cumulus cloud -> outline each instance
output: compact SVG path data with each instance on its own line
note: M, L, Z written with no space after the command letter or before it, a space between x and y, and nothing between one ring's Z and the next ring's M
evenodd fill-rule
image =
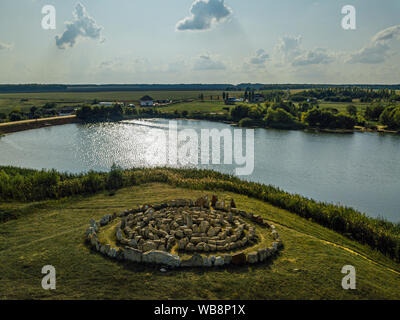
M102 42L103 40L101 36L102 27L97 25L96 21L91 17L88 14L84 6L79 2L75 7L73 14L74 18L73 22L66 22L66 29L61 36L56 36L56 44L58 48L63 49L74 46L78 38L83 38L100 39Z
M226 68L225 64L222 62L213 58L209 55L201 55L195 60L193 68L195 70L201 71L206 70L225 70Z
M327 64L333 62L335 59L335 54L334 54L323 48L319 48L307 50L303 49L302 44L302 36L285 36L280 39L278 44L276 48L278 52L286 63L289 63L293 66L303 66L323 64Z
M391 56L391 50L390 43L396 40L400 40L400 25L396 25L385 29L379 32L373 37L369 43L358 51L359 52L352 53L347 61L349 63L377 64L383 62Z
M308 50L294 58L294 60L292 63L293 66L304 66L318 64L327 64L332 62L335 60L334 55L329 52L325 49L321 48L319 48L312 50Z
M266 52L266 51L262 49L258 49L254 56L250 58L249 62L254 65L264 65L267 60L269 60L269 56Z
M177 23L176 30L181 31L195 30L199 31L211 29L214 25L223 21L231 15L233 11L229 7L225 5L224 0L195 0L190 9L191 16L185 18Z
M352 54L351 55L347 62L352 64L357 63L372 64L376 64L384 62L390 54L390 47L386 44L377 42L379 43L373 43L363 48L357 52Z
M400 25L396 25L383 30L379 32L373 37L372 42L376 43L377 42L384 42L392 40L399 40L400 38Z
M0 42L0 50L4 50L11 49L12 47L11 45L4 43Z
M297 56L301 54L301 50L300 48L302 40L302 36L285 36L280 39L278 44L277 47L278 52L279 52L284 55L285 58L289 59Z

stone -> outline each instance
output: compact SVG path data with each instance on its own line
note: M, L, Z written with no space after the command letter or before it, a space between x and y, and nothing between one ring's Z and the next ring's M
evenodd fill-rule
M266 249L264 247L263 249L259 249L258 252L258 260L261 262L265 261L267 257Z
M155 250L151 250L151 251L144 253L142 257L142 261L148 263L152 263L159 264L174 268L180 266L181 262L180 257L166 252Z
M112 216L110 215L106 215L102 217L100 221L100 225L103 226L107 225L112 219Z
M111 258L116 258L117 254L117 250L115 248L111 248L108 253L108 256Z
M143 251L145 252L153 250L155 250L159 247L158 246L155 242L151 241L146 241L143 245Z
M232 260L232 256L228 254L225 254L224 257L224 264L227 265L231 264Z
M214 209L216 205L216 204L218 201L218 197L215 195L213 195L211 201L211 205Z
M207 221L202 221L200 225L200 232L203 233L207 233L207 232L209 228L209 222Z
M136 240L134 239L130 239L129 244L131 246L135 248L137 248L138 244Z
M254 264L258 262L258 253L256 252L252 252L250 253L249 253L247 257L247 261L251 264Z
M236 265L242 265L246 263L247 259L246 260L246 255L243 253L239 253L232 256L232 263Z
M216 257L214 264L214 266L219 267L223 266L225 263L224 258L221 257L221 256L217 256L219 257Z
M178 241L178 246L179 250L182 250L186 248L188 242L187 238L185 238Z
M116 233L116 237L118 241L121 241L123 239L123 235L121 229L118 229Z
M126 246L123 252L124 259L129 261L136 262L142 262L142 252L136 249L131 248Z
M182 260L181 263L181 267L202 267L203 265L203 258L202 256L198 254L194 254L192 257L186 260Z
M212 261L211 259L205 256L204 258L203 256L203 266L206 267L211 267L213 266Z
M186 219L186 224L188 228L192 228L193 224L193 219L191 214L187 214Z

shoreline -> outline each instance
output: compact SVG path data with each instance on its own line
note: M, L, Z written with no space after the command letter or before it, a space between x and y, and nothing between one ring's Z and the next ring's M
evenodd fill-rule
M70 115L68 116L62 116L47 118L43 118L11 122L0 123L0 136L6 134L46 127L83 122L75 115ZM375 130L359 126L355 126L354 129L333 129L313 127L307 127L303 129L279 129L267 127L248 127L254 129L258 129L291 130L307 132L328 133L342 134L363 133L369 132L372 133L381 133L400 134L400 131L388 130L381 127ZM192 118L176 117L174 118L161 114L156 116L152 115L147 117L146 116L142 117L135 116L122 119L120 121L126 120L147 119L155 118L175 120L205 121L208 121L222 123L239 128L239 123L237 122L226 120L221 121L213 119ZM95 122L104 122L102 121L92 121Z
M0 135L1 135L34 129L53 126L68 124L73 123L79 123L80 121L74 114L69 116L60 116L56 117L27 120L12 122L0 123Z

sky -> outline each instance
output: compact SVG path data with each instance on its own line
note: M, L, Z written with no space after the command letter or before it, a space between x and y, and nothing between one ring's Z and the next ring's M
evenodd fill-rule
M70 84L147 83L310 83L345 84L349 83L400 84L400 1L396 0L279 0L114 0L0 0L0 83L66 83ZM355 8L355 29L343 29L342 20L348 15L342 13L342 8L348 4ZM55 8L55 29L44 29L41 21L52 22L42 10L47 4Z

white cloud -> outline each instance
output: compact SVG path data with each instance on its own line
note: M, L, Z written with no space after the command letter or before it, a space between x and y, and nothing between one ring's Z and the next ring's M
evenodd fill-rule
M99 39L103 41L101 37L101 31L103 28L97 25L96 21L91 17L87 14L85 7L79 2L75 7L73 14L75 19L71 22L66 22L66 31L60 36L56 36L56 44L58 48L63 49L74 46L78 38L84 38Z
M269 56L264 49L260 49L250 58L249 62L254 65L264 65L266 61L270 60L269 59Z
M335 60L334 55L329 52L325 49L321 48L319 48L312 50L308 50L294 58L294 60L292 63L293 66L304 66L318 64L327 64L332 62Z
M372 64L376 64L384 62L388 57L390 53L390 48L387 44L379 43L373 43L361 49L357 52L352 54L351 55L347 62L352 64L357 63Z
M278 52L278 54L282 57L284 62L293 66L298 67L311 65L326 64L333 62L335 59L335 54L323 48L318 48L314 49L306 50L302 48L302 36L285 36L279 40L279 42L276 48Z
M396 25L383 30L379 32L373 37L372 42L378 42L382 41L385 42L391 40L399 40L400 38L400 25Z
M11 49L12 47L12 45L0 42L0 50L4 50Z
M357 52L351 54L347 62L350 63L376 64L384 62L388 58L392 55L391 50L390 43L396 40L400 40L400 25L396 25L385 29L377 33L366 46L362 48Z
M214 25L223 21L232 14L232 10L224 4L224 0L195 0L190 9L191 16L185 18L177 23L176 30L181 31L196 30L194 31L210 30Z
M279 53L283 54L284 58L289 59L291 59L301 54L301 51L300 46L302 41L302 37L300 36L283 36L279 41L278 46L277 44L277 49Z
M193 69L198 71L209 70L225 70L226 68L225 64L222 62L214 58L209 55L200 55L194 62Z

